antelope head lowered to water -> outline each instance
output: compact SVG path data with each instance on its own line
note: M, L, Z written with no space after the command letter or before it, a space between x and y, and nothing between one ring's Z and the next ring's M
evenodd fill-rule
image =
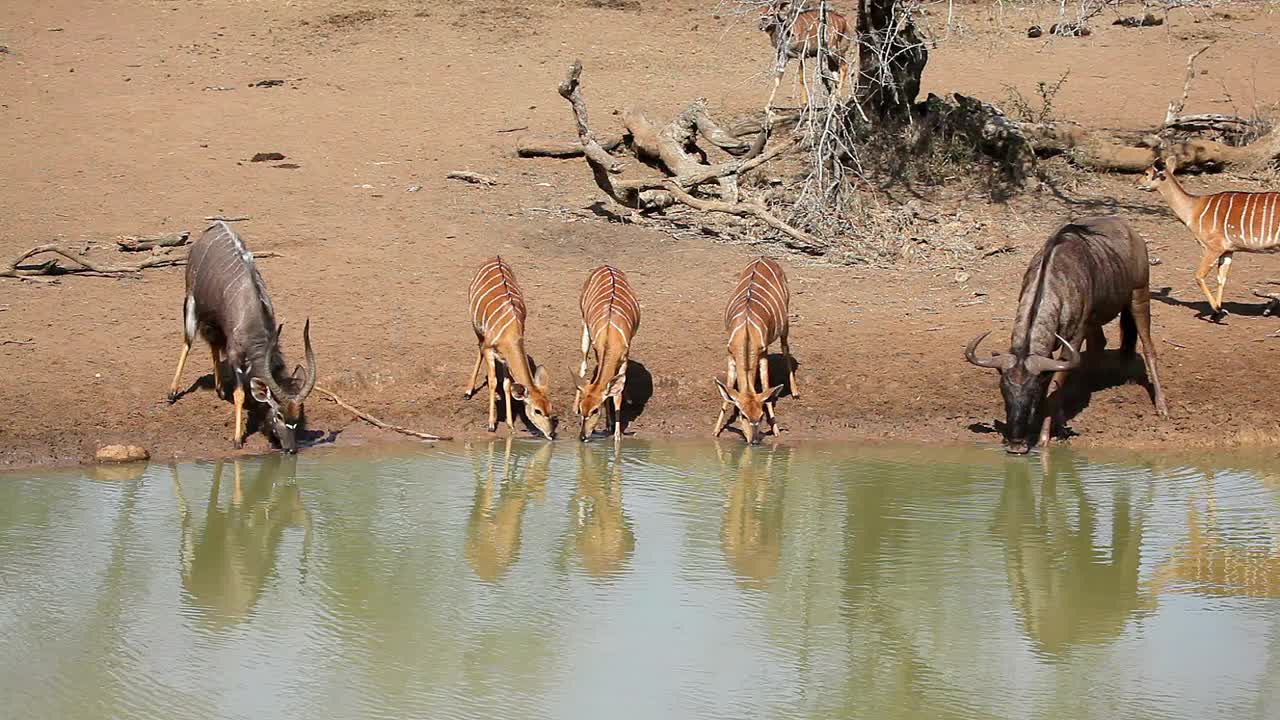
M749 444L759 444L762 434L760 426L767 421L768 431L777 434L777 424L773 404L783 389L783 385L771 386L767 358L768 346L778 339L788 367L792 397L799 397L794 375L794 365L789 346L789 291L786 276L777 262L761 256L749 263L739 276L739 281L726 309L725 324L728 335L727 382L714 379L724 402L715 427L715 436L719 435L732 418L728 411L735 410L742 416L741 431ZM761 387L757 391L757 378Z
M594 432L603 409L612 414L611 423L616 440L622 436L621 409L631 342L640 324L640 307L625 273L606 264L593 270L583 288L580 299L583 323L582 362L574 380L578 388L574 408L581 419L580 440L587 441ZM587 378L588 357L593 351L596 362L595 374Z
M316 383L316 361L309 336L309 319L305 324L303 333L306 368L298 367L290 375L279 344L283 325L276 325L274 311L264 282L241 238L223 221L210 226L191 247L188 258L184 307L184 344L168 397L170 404L178 400L180 379L197 330L211 346L215 387L219 395L223 392L222 361L231 369L232 396L235 406L233 446L240 449L244 439L244 413L246 386L253 399L265 410L265 427L281 448L291 453L297 450L297 432L304 424L303 403Z

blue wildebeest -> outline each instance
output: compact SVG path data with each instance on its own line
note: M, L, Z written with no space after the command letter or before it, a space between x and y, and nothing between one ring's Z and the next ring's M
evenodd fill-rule
M297 367L290 376L279 345L282 326L277 326L266 286L241 238L223 221L210 226L191 247L188 258L184 307L184 344L169 395L169 403L177 401L180 378L197 330L211 345L216 391L222 393L221 361L225 360L233 375L232 395L235 406L233 445L240 449L244 439L244 413L246 386L253 399L265 409L265 428L285 452L297 451L297 431L304 421L303 403L316 383L316 361L309 337L309 318L303 332L306 368Z
M1150 334L1149 262L1144 242L1128 224L1116 217L1091 217L1068 223L1055 232L1032 260L1024 276L1009 351L980 359L975 352L990 330L974 338L965 349L965 358L974 365L999 370L1006 413L1005 437L1009 452L1026 453L1035 416L1044 416L1039 441L1043 445L1049 442L1052 419L1062 425L1061 393L1067 372L1081 365L1080 346L1087 338L1091 355L1106 346L1102 326L1120 315L1123 352L1132 353L1139 338L1158 413L1167 417L1167 405L1158 378L1156 357ZM1059 346L1063 351L1061 359L1053 356ZM1051 391L1055 401L1045 402Z

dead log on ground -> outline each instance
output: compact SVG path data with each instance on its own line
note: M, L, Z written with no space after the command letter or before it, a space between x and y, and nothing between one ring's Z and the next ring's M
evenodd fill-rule
M188 262L186 255L176 255L169 251L149 257L139 262L121 265L114 265L98 262L80 254L76 251L57 244L47 244L32 248L21 254L0 270L0 277L7 277L36 282L54 282L38 277L77 274L100 277L115 277L137 273L146 269L183 266ZM51 254L77 264L73 266L60 266L57 257L36 265L22 265L26 261L41 254ZM268 251L254 253L254 258L281 257L278 253Z
M123 236L117 239L116 243L121 251L130 252L139 252L153 250L159 248L166 248L183 246L187 243L190 233L186 231L170 233L157 236Z
M1037 123L1020 123L1021 129L1038 153L1069 152L1073 160L1086 167L1097 170L1136 173L1144 171L1158 156L1173 157L1180 168L1220 169L1235 168L1255 169L1280 162L1280 128L1276 128L1254 142L1244 146L1234 146L1210 140L1194 139L1162 144L1158 147L1127 145L1114 138L1065 122Z
M539 157L566 158L580 157L583 153L583 147L581 142L523 138L517 140L517 155L524 158ZM612 151L622 146L630 140L626 135L614 135L606 138L598 143L607 151Z
M566 79L559 85L559 94L570 103L580 141L597 186L619 205L632 210L658 210L679 203L695 210L754 218L785 235L789 245L811 252L821 252L825 246L819 239L780 220L761 203L753 200L739 200L735 191L731 199L712 200L700 198L693 194L698 186L713 181L720 182L722 193L727 184L737 188L737 179L747 172L796 147L800 140L791 138L765 152L763 131L742 159L714 165L698 162L686 148L693 147L699 114L704 112L702 99L697 100L665 127L657 127L639 110L629 110L623 119L631 133L633 145L638 155L649 159L674 176L630 180L620 177L624 165L601 147L590 128L586 105L580 90L581 62L577 61L570 67Z

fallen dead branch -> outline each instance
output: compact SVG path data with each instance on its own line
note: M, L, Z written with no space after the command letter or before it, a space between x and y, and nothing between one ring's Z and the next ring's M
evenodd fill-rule
M213 216L206 216L204 220L209 221L238 222L251 220L251 217L247 216L231 217L216 215Z
M56 244L46 244L29 249L0 269L0 277L7 277L36 282L53 282L54 280L42 279L38 276L55 276L73 274L103 277L114 277L137 273L145 269L184 266L187 260L186 255L176 255L169 251L149 257L139 262L119 265L101 263L66 247ZM45 254L55 255L76 264L72 266L60 265L57 256L37 265L22 265L28 259ZM266 251L254 253L254 259L280 257L278 253Z
M445 176L449 179L459 180L468 183L486 186L496 186L500 184L497 180L481 174L470 171L451 171Z
M1182 114L1195 76L1194 65L1197 58L1211 47L1212 43L1190 54L1187 59L1183 89L1180 99L1170 101L1167 110L1165 121L1166 127Z
M333 392L319 386L315 386L314 391L319 393L356 417L382 429L388 430L429 441L437 441L452 440L451 436L439 436L410 429L388 423L348 404Z
M1189 349L1189 347L1163 337L1162 341L1176 348L1183 349Z
M125 236L118 238L116 242L120 250L128 252L138 252L152 250L156 248L164 248L184 246L188 241L190 233L186 231L173 233L169 233L157 236L142 237L138 236Z
M581 142L522 138L517 141L517 155L524 158L541 157L564 158L582 157L584 150ZM629 139L624 135L612 135L598 142L605 151L613 151L627 143Z
M590 127L586 104L582 97L580 81L582 66L580 60L571 66L558 91L570 104L583 153L598 187L616 203L631 210L659 210L678 203L698 211L754 218L786 236L790 246L817 253L825 246L819 239L782 221L756 200L739 200L738 179L744 174L796 147L800 141L792 137L765 152L766 133L761 131L750 144L737 139L714 123L706 113L705 100L699 98L668 124L657 126L641 111L633 108L623 114L636 154L666 171L670 176L630 180L620 177L625 165L601 146ZM695 156L697 136L729 152L742 154L741 159L719 164L706 164ZM720 186L720 199L701 198L694 194L699 186L713 181Z

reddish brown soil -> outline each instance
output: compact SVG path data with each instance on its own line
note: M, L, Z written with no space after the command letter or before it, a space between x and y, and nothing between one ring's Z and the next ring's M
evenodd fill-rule
M588 269L607 260L629 271L645 306L634 356L653 376L653 396L632 428L641 438L708 434L718 401L709 377L723 369L721 307L738 269L756 249L685 239L560 211L586 209L601 199L581 161L517 160L512 151L518 132L569 137L568 112L554 89L570 60L583 58L594 120L602 131L617 127L608 111L636 102L661 117L702 94L724 116L760 107L766 94L767 43L747 20L715 16L713 0L641 0L646 13L582 8L583 3L238 1L173 2L17 0L0 9L0 161L1 257L40 243L201 228L206 215L250 216L239 226L251 247L287 256L260 262L295 359L304 318L311 317L323 385L392 422L462 436L483 434L484 400L459 397L475 355L464 299L471 270L485 257L500 252L513 263L529 297L529 348L553 370L555 400L567 407L579 329L575 296ZM1153 286L1170 288L1168 303L1156 303L1154 329L1173 417L1159 422L1141 385L1101 388L1071 424L1076 444L1170 447L1268 441L1277 433L1276 340L1265 339L1280 326L1248 292L1273 275L1274 259L1237 256L1227 294L1233 315L1222 327L1195 318L1203 303L1191 279L1198 248L1157 197L1133 191L1131 178L1093 178L994 207L978 196L947 201L1020 250L956 268L838 268L783 254L794 288L793 339L804 397L779 405L791 437L883 438L991 442L985 429L1002 410L994 376L963 363L960 348L978 330L1007 331L1019 278L1032 250L1063 218L1112 210L1131 218L1164 262L1153 269ZM0 279L0 465L81 461L104 443L126 441L147 446L157 458L229 453L231 407L202 388L170 407L163 400L180 345L181 268L124 279L69 277L52 286ZM1188 108L1248 112L1280 98L1280 19L1263 5L1231 5L1229 19L1200 10L1173 12L1166 27L1133 31L1099 23L1091 38L1047 42L1023 37L1035 14L1011 11L1002 18L983 5L961 8L949 37L940 18L925 85L1001 100L1007 83L1031 96L1035 83L1071 71L1055 112L1094 127L1149 129L1180 92L1185 55L1213 38ZM311 425L345 444L387 439L316 396L307 404ZM485 189L444 179L455 168L483 172L503 184ZM1188 180L1195 189L1258 186L1248 179L1210 176ZM282 152L297 170L247 161L264 150ZM208 375L207 353L197 347L184 381ZM249 87L263 78L287 80L280 88ZM267 442L256 434L244 452L262 452Z

